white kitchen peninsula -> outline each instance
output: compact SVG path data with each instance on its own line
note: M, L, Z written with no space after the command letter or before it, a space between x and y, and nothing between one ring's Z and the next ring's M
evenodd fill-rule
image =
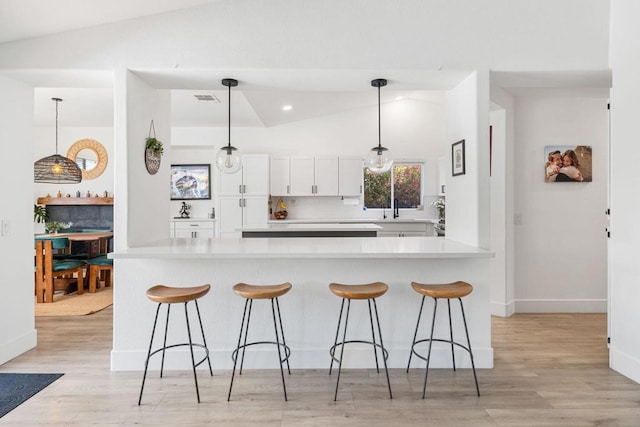
M389 351L389 367L406 367L421 297L410 288L411 281L442 283L463 280L474 285L474 292L465 299L465 309L477 368L493 367L493 352L491 344L489 262L491 252L442 238L428 237L352 238L168 239L142 247L123 249L110 255L115 261L116 287L114 291L114 322L111 370L142 370L156 306L145 297L146 289L157 284L187 286L210 283L213 290L199 302L213 365L219 369L231 369L231 351L235 347L244 300L232 292L234 283L273 284L288 281L294 285L292 291L280 299L287 344L292 348L291 369L328 368L330 347L334 340L340 302L327 288L330 282L352 283L387 282L390 290L378 300L384 342ZM256 300L252 317L252 334L268 337L273 335L270 304ZM368 338L371 332L366 304L355 302L352 306L349 336ZM375 366L370 346L358 347L355 343L345 355L345 367L361 368ZM246 354L245 368L276 368L271 348L258 348ZM434 344L432 367L450 367L450 346ZM190 357L186 351L167 356L165 366L170 369L190 369ZM442 334L448 334L446 311L441 303L436 328ZM186 341L181 328L171 326L169 340ZM183 307L173 307L171 323L179 322L184 313ZM422 333L428 334L431 314L423 316ZM456 352L456 360L464 366L469 366L468 356ZM454 322L454 335L462 339L465 331L455 328L460 322ZM461 316L456 304L452 304L454 320ZM432 301L426 303L431 310Z

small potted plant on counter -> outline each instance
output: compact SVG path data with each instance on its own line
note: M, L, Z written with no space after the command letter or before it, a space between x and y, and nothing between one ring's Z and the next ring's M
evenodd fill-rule
M53 222L49 222L45 223L45 229L47 233L52 234L56 234L62 229L66 229L70 228L73 224L71 222L67 223L60 222L56 221L51 221Z
M431 201L431 206L435 207L438 210L440 223L441 221L442 223L445 219L445 199L443 198L439 198L432 202Z

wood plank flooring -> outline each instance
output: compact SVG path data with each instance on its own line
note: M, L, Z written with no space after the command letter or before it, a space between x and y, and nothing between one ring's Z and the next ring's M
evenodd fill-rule
M424 369L412 369L408 375L401 368L390 371L394 398L389 400L384 375L371 370L344 370L337 402L333 402L334 375L330 377L326 370L293 370L287 381L289 402L283 400L279 371L248 371L236 380L231 403L226 401L230 371L215 371L211 378L205 370L198 370L202 403L197 404L191 372L169 371L162 380L152 373L147 382L142 406L137 405L141 372L111 372L109 368L112 309L107 309L90 317L36 318L39 340L37 348L1 366L0 372L63 372L63 377L1 419L0 425L40 426L45 425L147 425L180 426L186 425L335 426L577 426L640 426L640 385L609 369L606 342L606 316L598 314L556 314L516 315L510 318L493 318L493 344L495 352L495 368L478 370L481 397L476 397L470 370L433 370L430 374L426 400L421 399Z

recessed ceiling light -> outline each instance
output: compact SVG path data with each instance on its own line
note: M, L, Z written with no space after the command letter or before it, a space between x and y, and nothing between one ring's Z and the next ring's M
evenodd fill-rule
M404 99L404 96L398 96L394 99L397 101Z
M282 108L283 111L288 111L292 110L293 107L290 105L284 105Z

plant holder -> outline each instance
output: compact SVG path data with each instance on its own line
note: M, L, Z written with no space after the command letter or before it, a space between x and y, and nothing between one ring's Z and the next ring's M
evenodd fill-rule
M161 162L162 148L161 142L157 140L155 131L154 122L155 121L151 120L149 134L145 142L145 165L147 170L149 174L153 175L157 173L160 167ZM154 150L149 147L150 140L155 143L160 143L160 151Z

